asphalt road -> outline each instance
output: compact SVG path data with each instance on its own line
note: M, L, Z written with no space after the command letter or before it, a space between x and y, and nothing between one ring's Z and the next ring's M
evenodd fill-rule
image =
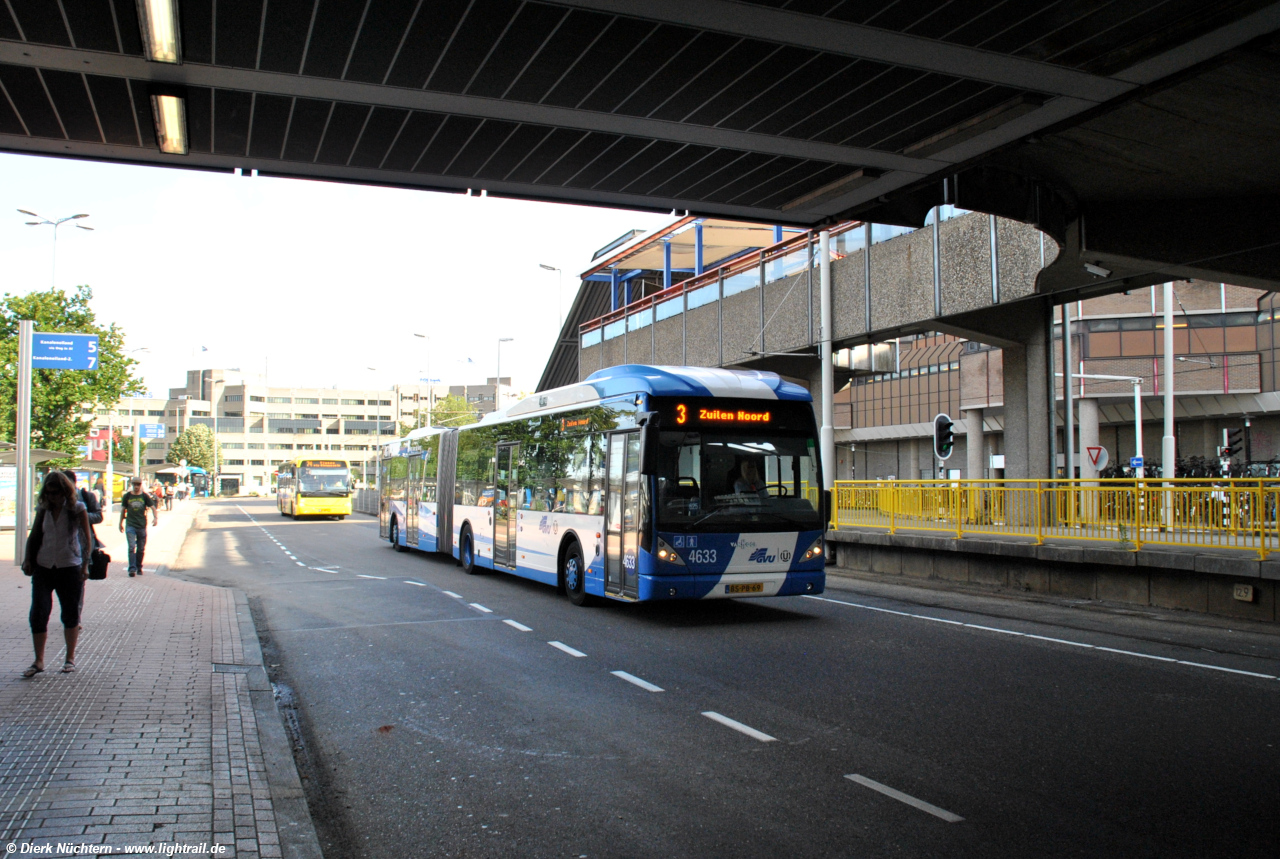
M297 755L326 856L732 857L925 856L1276 856L1280 837L1280 648L1240 646L1229 631L1163 623L1158 634L1131 618L1092 615L1077 625L1069 611L1024 607L998 617L990 600L954 596L944 608L891 597L853 580L832 579L824 597L576 608L550 588L499 574L465 575L450 558L392 551L370 517L300 522L279 518L272 501L209 504L185 546L175 574L247 591L284 712L299 736Z

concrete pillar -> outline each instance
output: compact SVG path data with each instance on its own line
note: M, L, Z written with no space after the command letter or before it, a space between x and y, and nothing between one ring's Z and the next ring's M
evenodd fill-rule
M1079 458L1078 463L1081 479L1095 479L1098 475L1098 470L1093 464L1089 456L1088 447L1099 447L1099 420L1098 401L1093 398L1080 398L1076 404L1078 408ZM1119 451L1108 451L1117 456Z
M1050 454L1049 387L1046 314L1027 313L1026 325L1016 336L1019 344L1003 347L1004 424L1005 479L1047 479L1053 476L1049 460Z
M985 447L983 433L984 414L982 409L966 410L966 479L977 480L985 477L986 464L984 460L984 453Z

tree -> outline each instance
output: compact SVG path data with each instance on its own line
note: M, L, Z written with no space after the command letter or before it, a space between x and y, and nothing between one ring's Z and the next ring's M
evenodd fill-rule
M75 453L85 442L92 422L80 419L82 414L104 407L114 406L120 398L145 392L143 382L133 374L136 362L123 352L124 332L114 323L107 328L99 324L90 306L93 291L84 284L71 293L53 288L20 296L6 293L0 301L0 438L16 441L16 417L19 320L32 319L38 332L97 334L99 338L98 369L82 371L39 369L32 374L32 446ZM50 464L59 467L72 466L80 461L79 453L70 458Z
M213 432L209 427L202 424L196 424L189 427L181 432L170 447L166 457L167 462L177 464L185 459L188 466L200 467L211 473L217 470L214 466L216 453L216 461L220 466L222 459L220 450L216 450Z
M449 395L435 402L431 417L433 426L450 427L458 427L474 423L479 420L475 407L466 401L465 397L457 395Z

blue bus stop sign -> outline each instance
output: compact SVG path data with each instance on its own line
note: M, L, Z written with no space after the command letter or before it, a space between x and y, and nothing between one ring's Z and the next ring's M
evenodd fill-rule
M165 428L163 424L139 424L138 428L140 440L150 440L165 438Z
M1130 468L1135 469L1144 467L1143 457L1139 457L1135 456L1130 458Z
M31 367L40 369L93 370L98 369L98 354L99 340L98 335L34 332L32 340L32 354Z

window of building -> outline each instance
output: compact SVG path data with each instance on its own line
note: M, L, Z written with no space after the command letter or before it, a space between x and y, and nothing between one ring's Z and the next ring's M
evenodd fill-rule
M146 462L147 465L159 465L164 463L164 459L147 459Z
M319 419L319 414L307 414L303 413L297 415L298 418L303 419Z
M267 397L266 401L270 403L292 403L292 398L288 397Z
M349 414L343 414L342 417L345 420L362 420L364 419L363 415Z
M261 396L251 395L249 396L250 402L265 402L265 398Z
M342 405L364 405L365 401L361 399L342 399L341 402Z
M147 410L147 416L157 416L161 417L165 416L165 412L163 409L159 410L153 410Z
M335 405L339 404L339 400L335 398L322 398L322 404L330 404Z
M325 431L326 434L339 434L339 429L335 427L333 428L327 428Z
M247 443L246 445L247 449L251 449L260 450L264 449L264 443Z
M347 429L345 434L356 435L369 435L373 433L373 430L363 429Z
M297 444L296 447L297 450L316 450L316 445L312 444Z
M131 413L132 416L145 416L145 410L134 409ZM121 414L130 414L130 412L121 410Z
M339 414L322 414L322 418L327 419L337 419Z
M342 449L349 451L366 451L370 448L366 445L344 445Z
M229 394L224 396L224 400L230 402L243 402L243 394Z
M244 459L225 459L225 465L230 466L244 466Z
M113 412L109 409L104 409L100 408L96 410L96 414L103 416L109 415Z
M244 443L238 442L225 442L221 443L222 450L237 449L244 449Z
M370 404L374 404L384 406L391 406L391 400L379 400L377 401L370 401Z
M270 443L267 449L278 450L291 450L295 447L290 443Z
M250 465L255 466L261 466L265 465L265 461L261 459L250 459Z
M223 416L226 417L242 417L242 412L238 411L224 411ZM198 416L202 413L192 413ZM204 416L207 416L207 413L204 413Z
M306 398L298 397L300 398L295 398L294 402L297 404L318 404L320 401L316 398Z
M169 410L168 414L175 417L180 415L181 414L180 410Z

